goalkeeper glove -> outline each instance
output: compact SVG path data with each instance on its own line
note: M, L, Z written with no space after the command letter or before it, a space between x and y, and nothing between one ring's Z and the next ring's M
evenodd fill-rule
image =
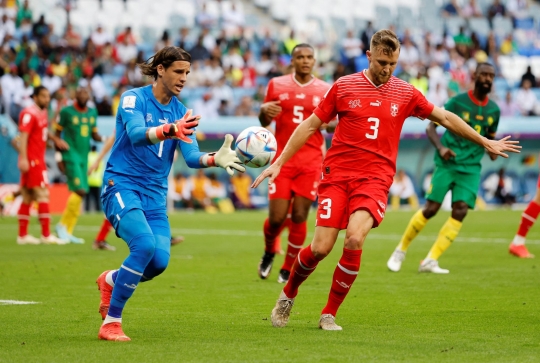
M192 135L194 131L193 128L197 127L199 122L200 116L192 116L192 110L188 110L182 118L171 124L166 124L156 127L148 128L148 139L154 144L158 143L166 139L171 139L180 140L191 145L192 141L187 135Z
M245 168L242 164L240 160L237 156L234 150L231 149L231 145L234 137L230 134L226 134L224 142L222 146L216 153L212 153L204 155L202 160L202 164L209 167L216 166L220 167L225 169L230 176L234 175L234 169L240 172L245 172Z

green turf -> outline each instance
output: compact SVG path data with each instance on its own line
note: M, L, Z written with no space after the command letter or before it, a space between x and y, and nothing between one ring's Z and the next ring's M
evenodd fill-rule
M265 215L261 212L215 215L178 213L170 217L174 232L186 236L186 242L173 248L169 269L153 282L142 284L127 305L124 315L124 330L133 340L129 344L97 341L97 333L101 320L98 313L99 295L94 281L103 270L118 267L128 252L123 242L111 236L110 242L119 248L116 252L92 251L90 244L61 246L19 246L15 244L16 220L11 218L0 219L0 299L41 302L35 305L0 305L0 362L234 362L310 362L314 361L341 362L377 361L382 362L539 362L540 356L539 261L513 258L507 254L507 244L517 227L521 213L513 211L470 212L458 239L441 260L441 266L452 270L448 276L417 274L418 262L425 256L438 230L449 214L442 213L432 220L412 246L400 274L388 272L385 265L411 215L407 212L388 213L384 223L369 236L364 250L361 272L339 313L337 321L345 329L341 332L325 332L317 329L318 316L326 301L333 270L339 257L343 240L301 288L288 326L282 330L271 327L269 315L281 288L276 279L282 257L278 257L270 279L262 282L257 276L256 268L262 252L261 225ZM102 219L98 214L81 217L77 233L91 242ZM540 256L540 225L530 231L530 250ZM32 232L37 235L36 221L32 220ZM314 231L312 219L308 230Z

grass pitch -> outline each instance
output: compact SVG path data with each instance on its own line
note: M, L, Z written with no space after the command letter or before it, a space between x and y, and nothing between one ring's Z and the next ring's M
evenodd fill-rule
M187 237L183 244L173 247L168 270L154 281L141 284L125 309L123 327L133 342L121 343L98 341L97 335L101 320L98 313L99 295L94 279L104 270L118 267L127 255L127 246L113 235L108 240L118 248L117 252L93 251L90 244L102 220L102 215L82 216L76 233L88 241L85 245L51 246L19 246L15 244L17 228L16 218L0 219L0 300L34 301L34 305L0 305L0 362L309 362L357 362L361 361L396 362L534 362L540 361L539 259L521 260L508 255L507 246L519 223L520 212L510 211L470 212L457 240L441 259L441 266L452 270L448 276L417 274L418 263L426 255L448 213L439 213L412 244L401 273L390 273L385 265L412 213L406 212L389 212L383 224L368 237L362 258L361 272L338 314L337 321L345 329L340 332L325 332L317 329L318 318L327 298L332 274L340 254L343 239L301 288L288 326L283 329L272 328L269 316L281 288L276 279L283 257L278 255L270 279L262 282L257 275L257 265L263 250L261 228L265 212L243 212L232 215L215 215L178 213L170 216L173 232ZM529 249L540 258L540 228L537 224L529 234ZM32 218L31 233L38 235L37 221ZM310 236L314 225L312 217L309 223Z

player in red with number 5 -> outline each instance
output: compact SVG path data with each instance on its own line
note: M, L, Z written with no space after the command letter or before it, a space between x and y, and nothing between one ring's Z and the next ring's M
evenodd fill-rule
M413 116L436 122L454 133L482 146L492 154L508 157L504 152L519 152L518 141L511 141L508 136L500 140L489 140L481 136L456 115L431 104L412 85L392 76L399 57L400 45L397 36L391 30L380 30L372 36L370 49L367 53L369 68L358 73L340 78L332 87L311 116L296 129L280 157L252 184L254 188L266 177L271 182L278 177L281 168L319 127L338 115L339 120L332 144L327 153L322 165L323 177L318 189L319 205L314 239L311 244L301 250L291 272L290 278L280 295L271 314L272 324L277 327L284 327L287 323L299 287L315 269L318 263L330 253L341 229L346 229L343 253L334 273L329 298L319 320L319 328L326 330L342 330L334 321L337 311L350 289L359 271L363 244L368 232L379 225L384 217L388 191L393 179L401 129L406 117Z
M279 176L269 186L269 215L264 224L265 252L260 262L258 270L260 278L264 279L268 278L273 264L276 241L284 226L292 199L291 218L289 229L288 245L284 262L279 273L278 282L283 283L288 281L293 263L305 240L307 231L306 222L311 204L316 198L317 185L320 179L320 168L322 161L322 147L324 140L321 132L317 129L306 143L283 167ZM275 134L278 146L276 158L281 154L287 142L296 128L310 116L330 87L328 83L313 77L312 72L315 63L314 50L309 44L297 44L291 52L291 62L295 73L271 79L268 85L264 102L259 115L260 124L265 127L275 120Z
M60 239L50 233L49 197L47 171L45 160L45 151L48 138L53 140L57 148L64 150L68 148L66 143L48 131L48 119L47 108L50 101L49 91L44 86L36 86L32 96L34 104L22 110L19 117L19 124L20 138L18 148L19 154L18 167L21 173L21 192L23 201L18 212L19 232L17 239L17 244L66 244L67 242ZM38 216L42 229L41 239L34 237L28 233L28 228L31 205L34 201L38 203Z

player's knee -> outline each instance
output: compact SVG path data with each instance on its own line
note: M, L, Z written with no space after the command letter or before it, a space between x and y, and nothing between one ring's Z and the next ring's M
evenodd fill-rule
M452 218L456 220L461 221L464 219L467 214L468 210L468 206L466 203L462 202L457 202L452 205Z
M352 236L346 236L345 238L345 242L344 246L346 249L353 250L357 250L362 249L364 243L365 237L363 237L355 235L350 235Z
M426 203L426 204L423 210L422 211L423 216L427 219L429 219L435 216L437 213L440 207L439 205L430 203Z
M311 245L312 252L315 257L317 260L321 260L328 256L332 249L331 247L325 246L315 246Z
M135 258L142 267L146 267L151 260L154 256L155 250L155 240L153 234L144 233L136 236L128 243L130 250L130 257Z
M151 262L151 271L150 276L147 277L153 278L161 274L165 271L168 266L169 259L169 255L167 252L160 249L156 249L154 255L154 256Z
M305 212L301 211L293 211L291 215L291 221L296 224L299 224L305 222L307 219L307 215Z
M280 227L285 221L286 217L286 215L283 215L275 213L271 213L269 216L269 223L271 227L276 228Z

